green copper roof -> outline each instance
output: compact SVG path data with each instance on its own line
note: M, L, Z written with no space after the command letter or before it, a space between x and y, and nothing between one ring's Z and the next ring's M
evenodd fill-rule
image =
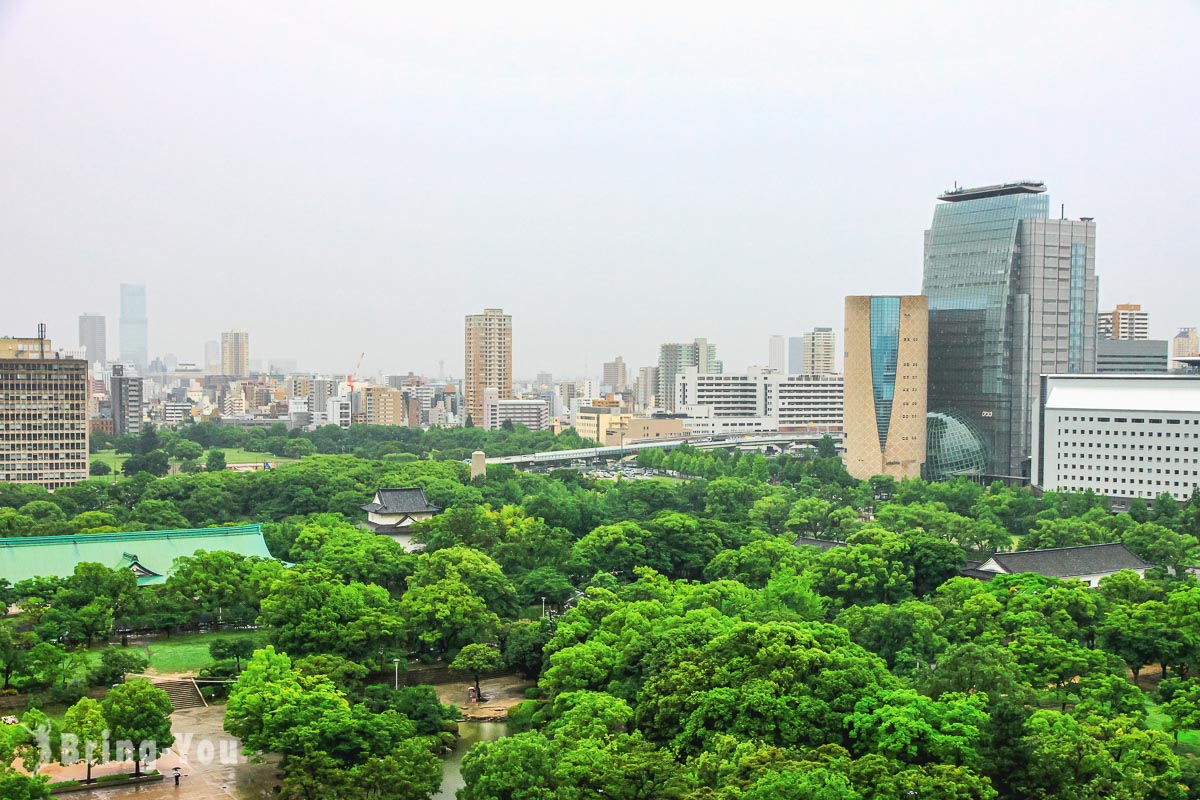
M197 550L234 552L247 556L272 558L263 538L260 524L218 528L87 534L63 536L21 537L0 538L0 577L13 583L33 577L66 576L73 574L76 563L97 562L115 568L132 569L137 576L139 585L164 582L173 569L175 558L193 555Z

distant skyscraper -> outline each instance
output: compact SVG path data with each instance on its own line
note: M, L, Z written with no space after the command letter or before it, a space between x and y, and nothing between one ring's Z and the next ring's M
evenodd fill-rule
M485 309L482 314L466 315L464 332L465 356L464 393L465 413L476 427L482 427L484 423L485 405L485 388L496 388L500 400L512 399L512 316L504 313L502 309Z
M99 363L103 367L107 360L106 351L106 319L103 315L89 313L79 316L79 345L85 350L87 359L91 364Z
M824 327L817 327L803 336L802 353L802 374L816 375L831 374L836 372L835 352L836 348L836 336L832 328Z
M926 423L928 302L924 296L850 296L845 301L844 425L846 470L855 478L866 479L876 475L888 475L895 478L920 477L926 454Z
M120 284L120 338L119 349L121 362L133 364L141 372L145 370L149 362L148 350L146 286L137 284Z
M250 377L250 360L249 337L248 333L237 329L221 333L221 374L226 376L239 378Z
M612 362L606 362L603 366L602 385L608 387L613 393L624 393L628 391L628 382L626 365L622 357L618 355Z
M675 391L676 377L687 367L697 367L699 374L719 374L723 372L722 362L717 359L716 346L710 343L704 338L699 338L690 343L669 343L660 345L660 350L657 380L656 407L670 411L675 411Z
M1172 343L1172 358L1200 355L1200 335L1195 327L1181 327L1173 338ZM1179 365L1172 365L1173 369Z
M768 365L769 368L780 372L785 372L787 365L787 351L786 346L787 342L786 337L779 335L772 335L769 340Z
M788 338L788 374L797 375L803 374L803 344L804 340L802 336Z
M646 409L654 404L658 383L658 367L653 366L639 368L635 391L635 401L638 409Z
M219 341L210 340L205 342L204 347L204 360L203 367L205 372L212 373L219 373L221 364L221 345Z
M940 435L941 424L975 437L983 455L985 476L1029 476L1033 417L1042 374L1095 372L1098 281L1095 274L1096 226L1092 219L1050 219L1044 183L1022 182L943 192L925 241L923 293L929 298L929 441L927 447L927 473L936 465L957 463L955 455L938 450L945 441L962 450L962 437ZM929 473L936 480L950 475Z
M1120 304L1112 311L1102 312L1098 318L1098 338L1102 339L1123 340L1143 340L1148 339L1149 322L1147 313L1141 310L1141 306L1137 304Z

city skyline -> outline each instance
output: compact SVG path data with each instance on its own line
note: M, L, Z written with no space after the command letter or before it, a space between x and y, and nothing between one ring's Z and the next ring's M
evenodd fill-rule
M755 17L651 9L631 18L556 11L534 25L531 11L483 9L469 30L441 9L374 9L339 17L289 5L87 8L63 15L51 4L5 4L0 90L9 117L0 144L15 154L0 228L14 293L35 298L46 275L56 276L56 301L6 309L5 334L28 335L42 320L64 340L84 312L97 311L117 329L117 283L147 285L151 353L200 362L203 342L234 326L253 331L257 354L298 359L303 370L347 374L364 351L363 371L438 373L438 361L456 364L463 344L456 320L473 308L502 307L523 322L514 373L594 374L618 352L633 369L655 364L657 343L707 337L732 368L764 362L763 338L839 324L842 296L918 293L929 197L947 188L1032 178L1057 188L1051 215L1094 216L1105 232L1100 307L1133 301L1149 311L1154 340L1196 323L1188 302L1193 256L1200 246L1182 189L1199 176L1187 153L1200 120L1193 84L1161 97L1146 89L1195 68L1187 33L1200 18L1195 4L1165 3L1127 14L1121 8L1017 6L1002 14L944 4L918 19L895 8L779 8ZM619 302L579 304L599 275L619 290ZM420 296L404 308L410 336L394 335L394 297ZM766 302L789 297L787 319L762 320ZM691 281L716 290L692 294Z

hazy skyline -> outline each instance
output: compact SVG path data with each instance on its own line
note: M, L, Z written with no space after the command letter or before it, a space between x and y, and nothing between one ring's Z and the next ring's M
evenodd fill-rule
M1200 324L1195 302L1200 234L1193 219L1200 123L1200 59L1194 52L1200 6L1188 2L839 5L761 4L723 13L689 4L610 4L594 9L547 4L435 7L413 4L0 2L0 146L6 157L0 192L0 252L5 270L0 335L33 335L42 320L59 343L76 345L78 314L97 311L109 318L109 352L117 352L119 283L146 284L150 354L202 361L204 343L235 327L249 331L253 359L295 358L302 369L347 373L365 350L361 373L462 373L463 315L498 306L514 316L514 374L599 375L602 363L621 353L631 370L656 362L659 342L709 338L729 371L767 360L768 338L829 325L841 335L844 295L921 291L922 237L942 189L1029 178L1047 182L1052 209L1097 218L1101 310L1134 301L1150 312L1152 338L1170 338L1176 326Z

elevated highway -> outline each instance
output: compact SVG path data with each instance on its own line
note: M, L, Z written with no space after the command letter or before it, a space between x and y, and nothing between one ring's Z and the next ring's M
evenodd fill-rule
M689 445L698 449L731 449L736 448L755 449L772 446L782 449L795 444L805 444L814 445L827 435L840 444L842 437L841 431L822 431L803 431L784 433L768 433L745 436L707 437L687 437L629 442L621 445L535 453L510 456L488 457L485 463L517 465L547 464L600 459L617 459L630 455L635 455L642 450L656 449L667 450Z

